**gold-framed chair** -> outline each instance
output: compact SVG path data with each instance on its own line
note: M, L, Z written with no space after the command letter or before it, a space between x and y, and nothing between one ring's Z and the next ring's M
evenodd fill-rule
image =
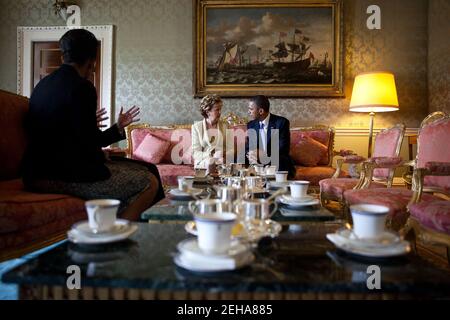
M399 155L405 132L405 124L398 124L394 126L383 130L378 133L375 139L374 153L372 158L366 160L364 157L349 153L336 160L336 171L332 178L324 179L319 182L320 188L320 199L322 206L328 206L330 201L337 201L340 207L341 213L344 217L347 210L344 196L344 192L348 190L355 190L363 188L374 188L391 187L393 182L394 173L394 169L378 169L370 178L366 177L365 162L374 162L378 159L383 158L388 158L392 160L401 161ZM359 178L339 178L343 164L344 164L361 165L361 174Z
M429 245L442 245L446 247L448 264L450 264L450 151L442 150L445 153L440 162L433 161L423 162L414 169L412 179L412 196L408 206L409 216L403 231L404 235L415 244L417 240ZM434 122L435 129L440 129L444 132L447 132L448 139L450 139L450 115L441 115ZM423 192L431 192L441 197L431 201L423 201Z
M401 167L425 168L426 162L450 162L450 151L446 154L444 146L448 145L450 129L442 130L435 130L436 126L448 125L446 121L450 121L450 116L442 112L435 112L426 117L421 124L418 135L418 147L416 159L412 161L398 163L386 161L383 159L375 159L375 161L365 163L365 180L360 190L348 190L344 192L344 196L347 208L351 205L363 203L385 205L390 209L387 220L387 227L394 230L399 230L403 228L409 216L408 205L410 203L414 193L413 191L405 188L365 188L371 182L373 175L375 169L395 169ZM424 183L423 190L422 201L432 201L440 199L431 194L443 189L432 183Z

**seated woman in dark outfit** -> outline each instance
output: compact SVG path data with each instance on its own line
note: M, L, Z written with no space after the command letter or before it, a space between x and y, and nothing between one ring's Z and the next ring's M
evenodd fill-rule
M134 107L124 113L121 108L117 123L103 132L97 126L97 96L95 88L91 82L87 80L95 69L95 65L98 41L93 34L84 29L75 29L68 32L59 40L64 62L60 68L40 81L31 95L29 112L26 124L27 133L29 137L29 144L25 153L23 165L25 186L30 190L37 192L70 194L84 199L113 198L121 200L119 216L126 219L138 220L140 213L164 197L160 177L157 169L154 165L123 158L107 158L101 148L125 138L124 127L138 120L139 108Z

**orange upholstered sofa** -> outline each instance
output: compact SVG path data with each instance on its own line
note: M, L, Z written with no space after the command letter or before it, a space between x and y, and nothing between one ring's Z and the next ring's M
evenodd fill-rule
M72 224L86 217L83 200L66 195L54 194L39 194L25 191L20 174L20 165L27 142L24 126L24 121L28 108L28 99L24 97L0 90L0 126L1 130L0 141L0 260L20 255L64 238L66 232Z

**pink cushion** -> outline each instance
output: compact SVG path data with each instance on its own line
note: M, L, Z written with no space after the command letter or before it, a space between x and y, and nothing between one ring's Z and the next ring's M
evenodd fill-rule
M407 211L406 207L410 200L412 195L412 191L407 189L395 188L376 188L373 189L348 190L344 192L344 197L349 205L366 203L371 204L383 205L389 207L389 215L396 221L400 223L406 222L407 215ZM423 201L429 201L437 198L429 194L423 194L422 197Z
M321 194L324 194L340 199L342 198L345 191L353 189L359 181L359 179L349 178L343 178L333 179L324 179L319 182ZM386 186L381 183L376 182L372 182L368 188L382 188Z
M160 174L163 185L167 185L174 186L178 184L177 180L177 176L191 176L195 174L195 170L194 170L193 166L185 165L162 164L157 164L157 168Z
M330 146L330 132L326 130L315 129L311 130L302 130L294 129L290 131L291 145L291 151L293 146L295 146L302 137L307 136L321 143L327 147L327 150ZM318 165L328 165L330 160L328 152L326 152L324 156L319 160Z
M330 178L335 173L335 169L332 167L325 166L309 167L295 166L296 170L296 174L293 180L305 180L310 181L311 186L319 186L319 181L325 179ZM340 178L348 178L350 177L345 171L341 171Z
M380 132L376 135L374 148L373 157L392 157L397 156L396 152L397 144L400 138L402 138L402 130L397 127L393 127ZM383 178L387 178L389 174L389 169L375 169L374 172L375 177Z
M421 130L418 139L418 168L424 168L427 162L450 162L450 149L448 146L450 139L450 119L443 119L424 126ZM428 187L434 186L442 188L446 190L450 190L450 177L445 176L441 177L433 176L427 176L424 180L424 185Z
M312 167L317 165L322 158L326 155L327 151L327 147L321 143L306 135L299 137L295 144L291 144L290 154L294 162L299 165Z
M182 142L182 147L179 148L187 151L186 156L181 150L179 154L182 158L177 160L181 163L181 160L191 160L188 148L192 146L191 139L191 134L190 129L157 128L138 128L131 131L130 139L131 139L133 148L132 152L133 154L145 138L149 133L156 137L170 142L170 145L167 151L162 158L161 163L168 163L173 164L174 162L172 159L172 150L178 143ZM184 161L184 163L192 164L192 159L191 162Z
M133 155L134 159L145 161L151 163L156 164L160 163L170 146L170 142L156 137L151 134L147 134L147 135L135 151Z
M422 201L418 203L409 206L410 212L412 216L425 226L430 228L434 230L450 234L450 201L438 200L429 201L428 202Z
M369 160L373 162L379 166L385 168L394 168L400 164L401 164L403 160L402 157L397 157L374 157Z

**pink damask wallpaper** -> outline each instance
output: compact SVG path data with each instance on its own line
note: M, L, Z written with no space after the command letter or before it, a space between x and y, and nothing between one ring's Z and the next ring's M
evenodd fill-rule
M428 63L428 68L429 108L430 112L435 111L443 111L450 113L450 0L432 0L429 4L429 40Z
M129 106L136 104L142 107L142 122L160 125L175 123L190 123L201 118L198 110L199 100L192 97L193 50L192 43L192 0L78 0L82 13L82 25L112 24L116 26L115 45L115 104L117 111L121 105ZM390 70L395 73L401 111L377 115L375 123L376 128L386 127L402 121L409 127L418 127L419 123L428 113L428 93L427 82L428 0L344 0L344 34L346 99L272 99L273 112L288 117L293 125L330 124L337 127L368 128L368 114L349 113L348 107L354 76L360 72L379 70ZM63 21L52 13L51 0L0 0L0 20L2 24L0 31L0 88L12 91L16 91L16 26L63 25ZM366 26L366 8L372 4L378 4L382 11L382 30L368 30ZM225 99L224 112L232 111L240 115L246 115L247 101L242 99Z

